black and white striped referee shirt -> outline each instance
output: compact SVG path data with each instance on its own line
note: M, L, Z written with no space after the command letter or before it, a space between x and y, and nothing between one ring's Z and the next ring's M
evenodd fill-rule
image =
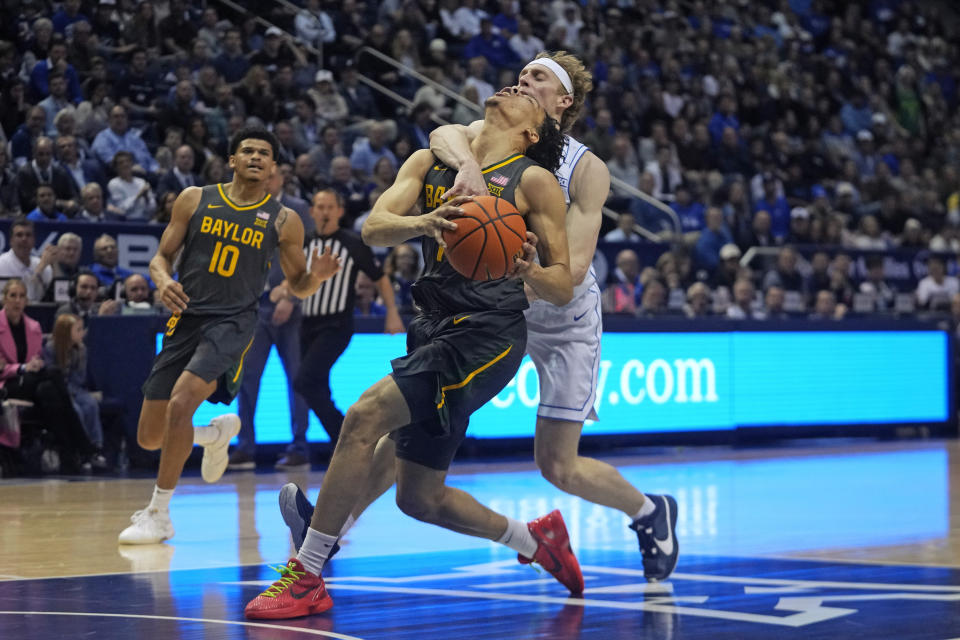
M341 258L341 270L331 278L323 283L315 293L301 302L303 316L307 318L328 317L332 320L352 317L355 304L355 286L358 273L362 271L375 282L383 276L382 270L371 250L356 233L343 229L339 229L329 236L321 236L315 232L305 241L305 253L309 270L314 249L321 254L328 248Z

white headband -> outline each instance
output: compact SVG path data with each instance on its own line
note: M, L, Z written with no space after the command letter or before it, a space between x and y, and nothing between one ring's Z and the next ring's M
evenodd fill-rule
M545 67L553 72L560 81L567 93L573 95L573 86L569 75L563 67L552 59L544 57L532 60L525 66L538 65Z

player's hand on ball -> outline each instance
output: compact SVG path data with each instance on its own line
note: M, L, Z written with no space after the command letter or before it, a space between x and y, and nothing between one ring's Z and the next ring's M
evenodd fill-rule
M330 247L327 247L322 254L318 253L317 249L314 249L311 262L310 271L323 282L336 274L341 269L341 262L340 257L332 252Z
M457 173L452 188L444 194L443 199L449 200L458 196L473 196L490 195L482 174L478 166L474 164L469 164L469 166L462 167Z
M164 306L172 312L178 314L187 309L189 298L184 291L181 284L174 280L170 279L166 283L162 284L157 288L160 295L160 299Z
M526 232L527 240L522 244L523 256L515 259L513 264L507 273L507 277L521 277L528 272L537 254L536 247L538 240L537 236L529 230Z
M418 217L422 235L433 237L442 248L446 249L446 244L443 237L443 230L455 231L457 227L456 223L446 219L450 216L463 214L460 205L471 200L470 196L458 196L429 213Z

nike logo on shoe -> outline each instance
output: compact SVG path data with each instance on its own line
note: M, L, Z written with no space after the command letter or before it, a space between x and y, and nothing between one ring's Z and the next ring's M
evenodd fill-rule
M291 597L298 600L302 599L311 593L314 589L308 589L298 594L291 585L290 591Z
M667 530L667 536L665 540L660 540L654 536L655 543L661 552L667 556L672 555L674 548L674 543L672 531L670 524L671 521L669 500L664 499L663 504L665 511L666 522L668 523Z

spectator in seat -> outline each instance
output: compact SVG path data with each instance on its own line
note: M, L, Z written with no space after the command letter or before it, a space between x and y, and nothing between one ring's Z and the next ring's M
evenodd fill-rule
M634 229L636 224L633 214L628 212L619 214L616 228L605 234L604 240L608 242L639 242L642 238Z
M711 207L706 210L705 219L705 227L700 233L693 250L693 257L696 267L703 269L709 274L715 271L721 260L720 253L722 248L728 245L734 248L732 235L725 224L722 210L717 207Z
M120 151L126 151L132 154L134 159L133 170L138 173L155 173L157 166L156 162L140 135L139 131L130 128L126 108L116 104L110 111L108 128L101 131L94 139L91 150L96 158L106 167L111 166L115 155Z
M134 175L134 157L132 153L125 151L119 151L114 157L112 165L113 169L117 175L108 182L108 199L107 210L113 217L129 221L148 221L156 209L156 201L150 184L143 178Z
M83 98L78 75L72 64L67 61L67 46L65 40L61 37L55 37L51 44L47 58L37 62L30 73L30 86L34 95L40 99L47 97L50 92L49 82L51 74L60 71L66 79L67 94L71 102L78 104Z
M413 312L414 307L412 292L412 286L420 274L422 268L420 256L412 245L404 243L394 247L384 262L384 273L389 277L393 287L397 307L401 314Z
M368 176L372 175L377 161L382 157L388 157L395 167L398 167L396 157L387 145L387 131L383 122L372 122L368 127L366 139L361 139L355 143L350 158L350 164L352 168Z
M82 190L87 184L105 182L105 177L96 160L92 158L86 159L81 159L79 154L76 137L72 135L62 135L57 138L55 143L59 165L71 180L74 194L81 194Z
M52 266L57 259L57 247L51 244L47 246L39 257L33 254L35 246L35 233L33 223L25 218L18 218L12 224L10 230L10 249L0 256L0 278L18 278L25 284L29 302L41 301L52 280L53 274Z
M243 79L250 66L249 58L244 54L242 47L242 35L240 30L236 28L228 28L223 41L223 51L214 61L215 67L226 83L233 85Z
M151 292L148 280L142 274L135 273L124 279L123 290L123 301L120 309L121 315L155 315L160 313L160 309L151 300Z
M761 311L754 308L756 300L756 295L755 288L752 281L747 278L741 278L735 283L733 291L734 297L733 304L727 308L726 316L731 319L741 320L746 319L762 320L766 318L765 314Z
M830 272L831 281L829 289L833 292L837 302L849 306L852 304L852 299L854 288L851 279L852 258L843 252L835 256L831 265Z
M787 246L782 248L778 253L776 266L765 274L763 281L763 290L773 286L781 286L786 292L798 294L805 304L807 297L807 287L804 277L797 269L798 255L792 247Z
M49 185L53 188L55 195L55 208L73 214L79 207L77 200L77 193L70 175L53 161L54 144L50 138L41 135L35 142L31 161L19 168L17 176L21 211L30 212L37 206L36 199L37 187L42 184Z
M811 233L810 214L808 209L804 207L794 207L790 212L790 230L786 242L790 244L811 244Z
M482 17L480 23L480 32L472 37L467 43L463 52L463 56L468 59L478 56L484 57L493 68L510 68L519 63L520 59L510 45L509 41L502 35L494 31L494 26L491 19L487 17Z
M177 148L174 158L174 167L162 176L157 185L157 195L160 200L168 191L178 194L189 186L196 186L201 184L201 179L195 172L195 155L193 149L190 145L184 144Z
M26 215L27 219L36 222L66 221L67 217L64 213L56 209L56 197L52 185L48 184L41 184L36 187L35 208Z
M78 316L69 313L58 316L54 324L52 335L46 340L43 351L43 359L47 368L51 370L57 369L64 378L72 406L94 451L88 461L94 470L105 470L108 464L102 452L103 446L103 431L100 415L100 404L87 387L87 351L84 341L86 331L83 322Z
M696 282L687 288L687 301L683 308L685 315L689 318L700 318L712 315L711 302L711 292L709 287L703 282Z
M785 292L780 286L772 286L766 290L764 300L765 314L767 319L772 320L786 319L788 316L784 308L785 302Z
M328 122L339 124L345 121L350 115L347 102L337 89L332 71L322 69L316 72L314 87L308 90L307 94L312 100L315 107L316 115Z
M811 268L811 273L808 279L808 289L811 291L818 291L822 289L829 289L831 280L830 269L830 259L827 253L818 250L811 258L810 262Z
M365 273L360 272L357 277L356 286L356 302L354 312L355 317L385 317L387 312L387 308L377 302L377 290L374 282Z
M103 191L98 183L92 182L83 187L81 191L82 210L75 216L74 220L78 221L95 222L103 222L107 220L107 217L104 205Z
M0 217L13 217L20 214L21 210L20 207L16 172L9 166L6 145L0 143Z
M67 387L61 374L52 367L47 367L42 356L42 332L39 323L24 313L28 300L26 286L22 280L13 277L3 288L3 307L0 318L0 382L8 397L32 401L44 427L55 436L61 457L61 469L67 471L87 471L91 470L90 457L97 451L86 434L79 418L73 408Z
M613 275L615 280L606 287L602 295L602 310L607 313L635 313L641 301L643 288L640 282L640 270L639 257L632 249L624 249L616 255L616 268Z
M683 184L678 184L675 190L675 200L671 205L680 220L683 232L686 233L696 232L702 230L705 225L705 208L702 203L694 200L690 186ZM722 213L721 215L721 225L722 223Z
M131 270L118 266L118 250L116 240L108 234L103 234L94 242L94 261L89 269L97 276L101 287L111 289L116 281L121 281L133 274Z
M346 218L351 221L363 213L367 202L365 183L355 178L352 171L350 158L343 156L332 159L330 172L331 182L330 186L342 195L346 202Z
M956 277L947 275L944 259L936 255L930 255L927 260L928 275L919 281L916 293L917 302L919 307L931 310L941 310L949 308L951 297L960 291L960 283Z
M57 241L57 257L53 267L53 279L73 278L78 271L78 266L82 251L82 240L79 235L71 232L67 232L60 235Z
M771 216L771 233L773 237L781 241L788 236L791 216L788 202L783 195L778 194L778 181L773 173L765 173L762 179L763 197L755 201L754 212L765 211Z
M873 255L866 258L867 278L859 285L859 291L872 297L874 308L880 312L891 310L894 306L896 291L885 282L884 275L884 260L882 256Z
M71 297L70 301L61 305L56 312L57 316L67 313L81 317L85 323L90 316L99 316L114 315L119 307L117 300L109 299L102 302L98 301L100 290L100 282L93 272L85 268L80 268L73 277L71 284Z
M847 310L846 306L842 304L838 304L835 294L829 290L822 290L817 292L813 312L809 315L809 319L814 320L838 320L843 319Z
M923 233L923 227L919 220L915 218L908 218L904 224L903 232L900 238L900 246L904 248L921 248L926 247L927 243Z
M35 146L37 139L45 134L46 113L41 106L33 106L27 110L26 120L12 133L10 140L10 151L16 167L21 167L29 162L33 156Z
M640 306L636 310L635 315L640 318L647 318L659 316L666 312L667 308L666 304L667 300L667 289L659 280L653 279L643 289Z

